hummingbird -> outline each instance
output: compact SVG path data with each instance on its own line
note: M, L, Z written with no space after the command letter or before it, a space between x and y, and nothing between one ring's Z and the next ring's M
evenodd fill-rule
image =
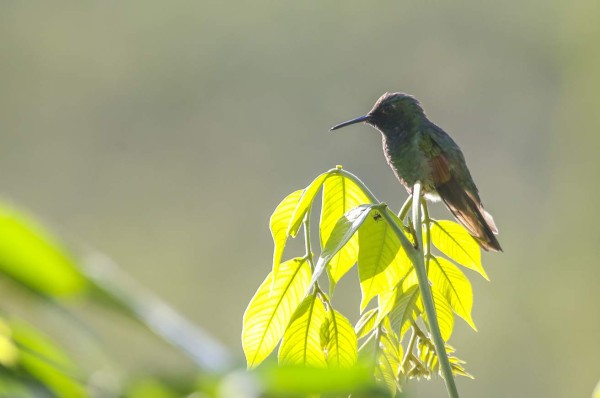
M463 153L451 137L439 127L428 119L419 101L413 96L403 93L385 93L377 101L371 110L367 114L331 127L331 131L350 125L365 122L381 132L384 152L387 162L400 182L411 195L415 182L421 181L422 191L427 199L437 201L441 199L449 210L485 251L503 251L495 236L498 230L491 215L484 209L477 188L467 167Z

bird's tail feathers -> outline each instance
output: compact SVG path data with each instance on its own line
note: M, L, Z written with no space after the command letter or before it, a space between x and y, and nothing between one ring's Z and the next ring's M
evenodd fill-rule
M456 218L469 232L484 250L489 251L503 251L495 235L498 231L493 218L473 196L466 193L462 187L453 178L447 182L435 188L448 208Z
M493 233L495 235L499 234L498 233L498 229L491 214L484 209L482 205L479 205L479 210L482 216Z

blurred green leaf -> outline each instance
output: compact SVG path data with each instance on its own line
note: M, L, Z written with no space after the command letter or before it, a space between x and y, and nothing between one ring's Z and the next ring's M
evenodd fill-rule
M276 208L270 219L270 228L274 243L273 266L273 272L276 277L278 270L282 257L288 236L287 231L291 218L303 192L302 190L297 190L286 197L282 201Z
M327 365L325 354L321 340L321 328L328 317L323 303L317 296L316 292L307 296L296 310L288 326L285 331L278 355L279 364L290 365L301 365L313 367L326 367Z
M397 236L394 231L378 211L372 211L370 216L364 222L358 232L360 249L359 253L358 268L362 295L360 310L363 311L372 298L382 293L391 291L401 279L405 275L410 271L411 265ZM382 317L380 308L380 317Z
M456 314L462 318L476 331L478 331L471 317L471 313L473 302L473 294L471 284L467 278L458 267L451 262L441 257L432 257L429 264L429 278L432 283L432 289L441 293L446 299Z
M304 396L310 394L338 394L363 393L366 395L358 395L372 398L389 396L382 392L374 382L371 369L367 367L357 366L350 368L315 368L296 366L263 367L250 373L259 381L262 388L266 393L289 397L294 396Z
M335 255L348 241L360 227L367 217L372 209L375 205L360 205L345 213L337 222L329 238L318 259L311 282L311 287Z
M321 246L324 247L330 236L338 220L347 212L353 208L362 204L367 204L371 203L368 197L357 184L350 179L336 173L325 180L323 188L323 196L320 223L320 236ZM327 269L330 281L330 290L332 291L337 283L343 276L358 260L358 237L354 234L350 239L330 261Z
M19 355L19 351L12 338L12 331L8 323L2 318L0 318L0 365L8 368L13 366L17 363Z
M433 244L443 253L453 260L460 264L481 274L485 279L490 280L482 265L481 260L481 254L479 246L475 239L471 236L465 228L459 224L452 221L443 220L441 221L432 221L431 226L431 239Z
M40 386L34 385L33 386L31 380L26 380L22 377L19 377L12 372L3 372L0 368L0 397L7 398L34 398L41 395L42 392L48 395L47 391Z
M321 188L326 179L331 175L331 170L320 175L307 187L303 190L302 195L294 210L294 211L287 230L287 235L290 236L295 237L302 222L308 210L312 204L316 195Z
M51 390L57 397L86 397L87 395L84 385L81 381L81 375L77 367L64 352L49 339L32 327L22 322L11 322L10 326L12 330L14 343L19 347L19 359L18 364L20 368Z
M0 204L0 271L20 283L38 293L51 296L69 295L82 291L86 285L86 281L64 249L36 222L24 214L5 205Z
M333 308L329 308L328 311L326 321L324 325L327 329L327 337L325 346L327 362L330 367L342 367L349 368L355 365L358 357L357 346L357 337L354 329L347 318Z
M292 315L306 294L311 276L310 266L304 259L297 258L281 263L277 277L274 281L272 271L263 282L248 305L243 318L242 344L249 368L257 366L271 353L282 337Z
M125 394L125 398L178 398L182 396L180 392L175 390L158 379L154 378L137 379L127 390Z

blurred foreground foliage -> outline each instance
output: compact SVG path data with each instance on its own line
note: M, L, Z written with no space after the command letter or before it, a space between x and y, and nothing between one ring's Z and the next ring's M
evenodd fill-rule
M367 368L361 367L321 370L291 364L283 367L271 363L248 373L227 349L197 326L191 323L159 298L146 290L122 271L106 257L96 252L80 254L74 249L70 249L32 217L9 204L0 203L0 275L3 285L27 295L33 300L55 309L65 317L62 340L47 330L43 320L27 321L14 313L9 303L13 296L3 294L0 303L0 397L126 397L130 398L205 397L228 397L299 396L322 393L327 396L348 395L375 397L386 396L386 392L374 383ZM145 374L128 375L107 373L107 369L93 369L94 365L75 360L72 355L78 352L78 337L94 335L94 328L72 311L72 303L86 301L140 322L150 330L187 356L197 365L198 373L181 375ZM99 350L103 349L102 344L95 340ZM60 343L66 337L71 344ZM347 332L353 332L346 322Z

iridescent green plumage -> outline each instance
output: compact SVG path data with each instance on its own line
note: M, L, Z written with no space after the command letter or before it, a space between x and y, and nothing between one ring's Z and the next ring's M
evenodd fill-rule
M382 133L383 148L388 163L401 183L411 192L413 186L417 181L421 182L425 195L431 199L440 198L457 219L471 234L485 250L502 251L501 247L495 236L497 229L491 215L484 210L475 184L466 165L464 157L460 149L451 137L427 118L419 102L412 96L401 93L385 93L377 102L368 114L333 127L333 130L355 123L366 122L374 127Z

